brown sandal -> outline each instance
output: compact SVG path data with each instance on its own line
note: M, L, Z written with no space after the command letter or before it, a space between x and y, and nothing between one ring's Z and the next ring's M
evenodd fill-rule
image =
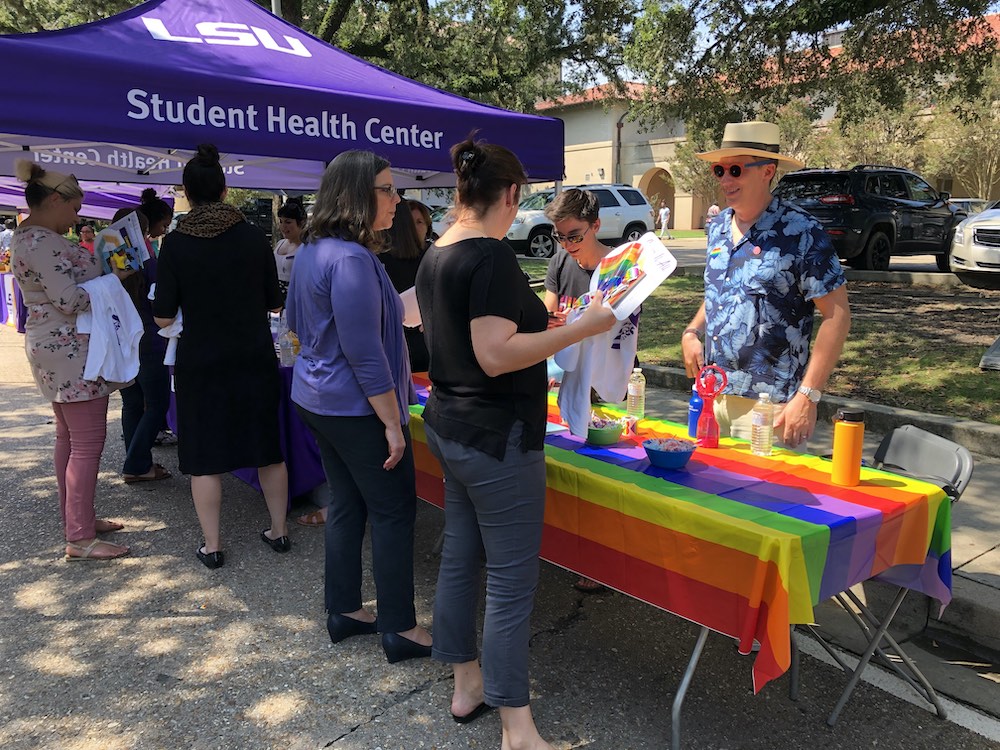
M123 474L123 480L125 484L131 484L135 483L161 480L170 478L172 475L166 468L159 464L154 464L152 468L152 476L142 475L137 475Z
M310 527L318 527L325 526L325 520L322 510L318 510L303 515L296 518L295 522L300 525Z
M118 545L102 540L96 539L85 547L71 542L66 543L65 561L99 561L115 559L128 554L130 550L128 546ZM102 547L110 548L111 552L100 552Z

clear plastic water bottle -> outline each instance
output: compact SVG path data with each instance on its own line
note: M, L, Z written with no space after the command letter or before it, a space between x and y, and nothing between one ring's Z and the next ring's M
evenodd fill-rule
M692 385L692 395L689 401L688 414L688 436L692 438L697 438L697 428L698 424L704 404L703 400L697 391L697 384Z
M759 393L759 398L752 410L751 435L751 452L758 456L771 456L773 445L774 406L771 402L770 393Z
M627 401L626 410L627 416L639 420L644 418L645 414L645 391L646 381L641 368L635 367L630 377L627 388Z
M289 328L283 313L279 324L280 330L277 342L279 353L279 361L282 366L289 367L293 366L296 358L296 339L295 335Z

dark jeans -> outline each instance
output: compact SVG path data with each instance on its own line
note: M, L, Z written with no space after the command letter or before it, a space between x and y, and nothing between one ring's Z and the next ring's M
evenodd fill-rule
M169 404L169 369L164 365L162 351L140 354L140 368L134 384L120 391L122 402L122 426L126 452L123 473L133 475L145 474L153 468L152 446L164 423Z
M329 487L330 499L326 524L325 607L328 612L342 614L356 611L362 607L362 547L367 520L371 522L373 567L378 605L378 632L402 632L415 627L413 568L414 529L416 510L415 473L411 439L408 427L402 428L407 445L403 457L393 469L386 471L382 466L388 455L384 424L377 416L349 417L316 415L296 405L297 412L316 438Z

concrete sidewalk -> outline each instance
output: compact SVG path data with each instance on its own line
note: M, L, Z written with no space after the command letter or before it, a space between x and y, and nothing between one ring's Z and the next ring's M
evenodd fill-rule
M193 556L201 538L186 478L178 475L175 448L156 448L156 459L176 474L167 481L127 486L121 482L120 400L113 396L98 488L99 513L127 525L114 539L132 547L132 556L110 563L66 563L51 464L53 432L51 406L39 397L25 362L22 336L0 326L0 443L4 448L0 488L5 533L0 554L0 744L7 750L108 750L328 748L339 750L452 750L500 746L496 712L461 727L449 717L450 669L429 659L388 666L375 638L357 638L332 646L323 627L323 531L292 526L293 552L277 556L257 539L268 517L260 495L230 476L224 482L222 521L227 566L209 572ZM530 665L532 709L539 726L558 750L649 750L666 746L671 726L669 706L697 631L690 624L618 594L582 595L571 588L572 575L543 564L532 625ZM888 736L905 746L1000 750L1000 742L930 717L925 710L862 683L833 731L824 722L845 679L838 669L804 658L801 700L789 701L786 676L754 696L750 682L750 659L738 656L729 638L710 638L683 711L686 750L868 747ZM1000 463L985 458L955 515L956 600L943 620L965 634L965 623L946 620L959 606L971 613L998 584L997 512L988 495L1000 473ZM418 621L431 628L438 562L431 550L444 522L438 509L419 504L416 534L416 605ZM967 698L959 695L957 667L934 681L939 690L1000 717L990 702L997 670L982 652L948 657L914 638L906 651L922 648L934 662L982 664ZM678 420L686 409L687 393L652 387L648 396L649 412ZM376 605L366 548L364 597L367 607ZM899 622L915 627L922 602L913 597L917 612ZM817 614L835 632L836 611L829 615Z

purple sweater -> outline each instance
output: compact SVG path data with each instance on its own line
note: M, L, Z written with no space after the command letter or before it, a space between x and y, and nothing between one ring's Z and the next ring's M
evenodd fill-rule
M299 336L301 351L294 368L291 396L294 402L312 413L328 416L362 416L375 414L367 399L394 389L403 425L409 422L409 403L416 403L403 331L403 304L377 257L358 243L332 238L324 238L302 246L297 253L288 294L286 313L289 326Z

